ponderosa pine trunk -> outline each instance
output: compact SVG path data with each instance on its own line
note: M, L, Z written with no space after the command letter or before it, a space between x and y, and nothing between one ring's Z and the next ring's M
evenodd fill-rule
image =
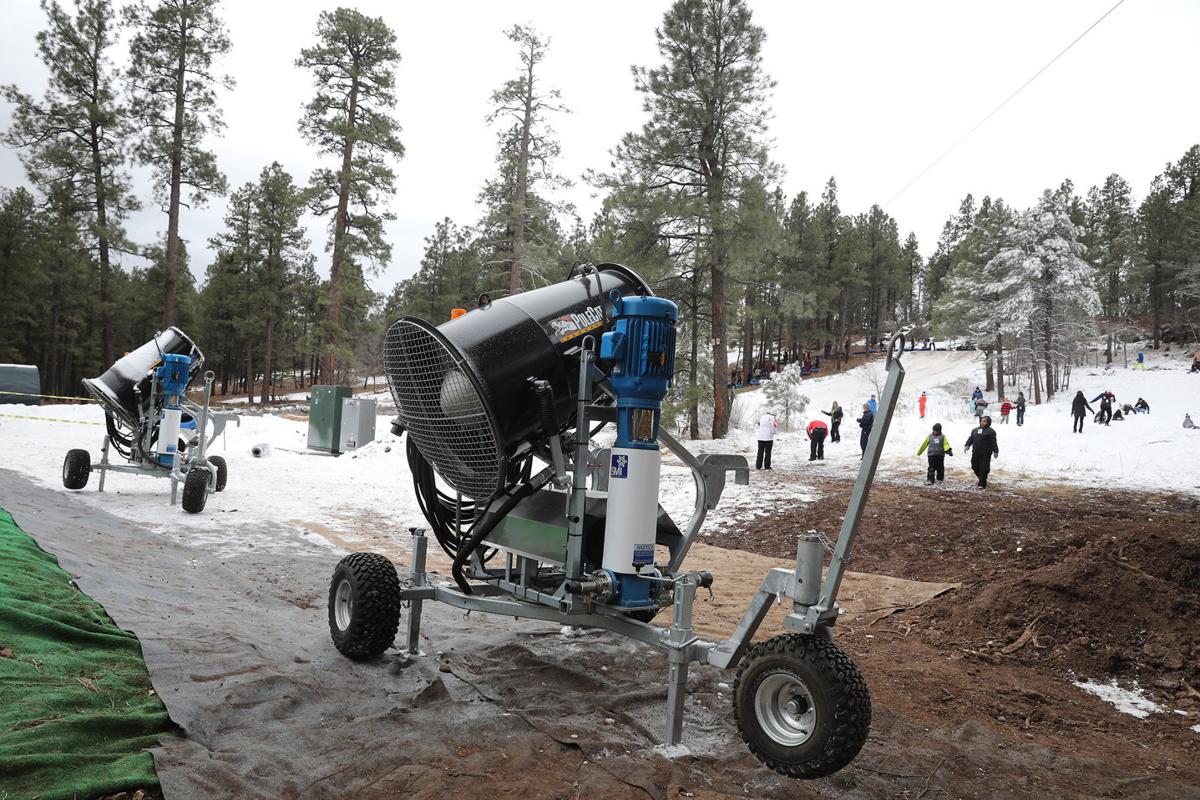
M348 212L354 139L348 135L343 141L342 166L339 175L338 205L335 218L334 243L331 263L328 318L330 329L326 341L327 349L322 362L322 377L328 384L336 381L336 348L340 326L340 313L342 301L342 267L345 254L345 240L349 225L349 216ZM359 83L356 60L349 96L347 118L347 130L354 131L356 123Z
M185 89L187 44L189 36L187 14L180 14L179 52L175 76L174 96L175 100L170 163L170 182L168 206L168 225L165 255L164 326L174 325L177 317L177 280L180 245L179 238L179 220L181 200L183 145L183 133L185 117Z

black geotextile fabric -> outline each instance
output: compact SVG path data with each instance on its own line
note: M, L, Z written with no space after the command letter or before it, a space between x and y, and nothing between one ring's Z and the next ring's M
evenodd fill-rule
M51 553L46 552L0 508L0 798L59 798L94 797L126 790L155 787L158 783L149 749L173 729L162 703L153 692L136 636L116 626L99 604L79 591Z
M670 786L698 786L742 796L747 786L760 798L818 796L762 768L741 743L733 724L727 685L732 673L693 667L685 734L692 755L668 759L653 748L660 741L667 665L657 651L605 633L564 636L558 626L461 612L438 604L425 604L423 649L429 655L404 663L394 650L371 662L355 663L340 656L329 641L326 614L328 579L341 554L285 528L264 529L254 546L223 546L218 519L197 530L204 543L192 543L187 516L170 532L154 532L85 505L67 493L37 486L15 473L0 468L0 504L74 576L81 589L104 605L117 624L138 634L155 689L186 736L164 742L153 754L165 797L392 797L439 798L453 795L536 798L583 797L665 797Z

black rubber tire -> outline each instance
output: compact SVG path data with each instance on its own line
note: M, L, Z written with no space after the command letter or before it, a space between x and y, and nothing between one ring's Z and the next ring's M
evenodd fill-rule
M348 658L359 660L378 656L393 645L399 625L401 609L401 588L395 568L387 558L375 553L360 552L348 555L339 562L331 579L328 602L328 619L331 637L338 651ZM348 582L351 602L349 621L344 629L339 626L335 607L338 589L343 581Z
M62 478L64 487L68 489L76 490L85 488L88 482L91 470L90 455L89 451L82 449L71 449L67 454L64 461Z
M227 484L228 472L227 462L223 457L217 456L209 456L208 460L216 470L216 480L215 491L220 492L224 490Z
M848 655L827 638L789 633L756 645L742 660L735 681L733 695L735 718L741 736L755 756L774 771L793 778L810 779L828 776L847 766L857 755L867 740L871 716L871 706L868 688L863 676ZM815 725L810 737L798 746L788 746L774 740L763 730L755 710L755 698L758 687L766 677L783 672L801 680L810 693L817 713Z
M207 499L209 474L208 470L199 466L195 466L188 471L185 478L182 496L182 506L184 511L195 514L204 511Z

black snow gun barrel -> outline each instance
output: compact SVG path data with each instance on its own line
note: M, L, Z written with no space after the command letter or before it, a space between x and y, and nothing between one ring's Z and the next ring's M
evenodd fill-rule
M131 427L136 427L140 418L147 413L150 400L153 370L160 365L165 355L182 355L191 357L189 381L200 371L204 361L203 354L190 338L177 327L169 327L154 338L119 359L99 377L83 379L84 388L109 412Z
M384 366L398 411L398 419L417 449L449 485L466 497L485 502L507 487L509 461L523 445L546 437L542 422L549 412L530 391L530 378L549 383L556 418L564 427L573 421L579 359L567 356L590 335L597 342L611 328L613 292L619 297L654 294L643 279L626 266L608 263L590 267L562 282L501 299L482 301L477 309L437 326L414 316L402 317L390 326L384 341Z

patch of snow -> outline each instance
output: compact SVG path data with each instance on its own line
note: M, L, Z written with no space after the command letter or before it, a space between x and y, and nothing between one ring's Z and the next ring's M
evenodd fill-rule
M691 750L685 745L679 744L671 746L663 745L658 745L653 748L654 752L668 759L673 759L685 757L691 754Z
M1162 711L1162 707L1145 696L1143 690L1135 684L1129 688L1124 688L1118 685L1116 679L1112 679L1106 684L1102 684L1091 681L1073 681L1076 687L1105 701L1116 707L1118 711L1139 718L1146 718L1151 713L1156 713Z

